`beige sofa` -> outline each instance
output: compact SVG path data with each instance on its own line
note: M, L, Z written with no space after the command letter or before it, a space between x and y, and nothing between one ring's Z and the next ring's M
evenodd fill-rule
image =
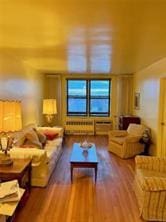
M159 157L141 156L137 156L135 159L136 164L136 168L134 184L134 188L135 192L138 202L140 213L144 220L153 221L166 221L166 157Z
M63 131L64 130L60 127L37 127L35 128L41 132L47 130L52 131L50 132L58 134L56 138L52 140L47 140L47 142L44 148L44 149L34 148L28 147L24 148L20 148L17 144L10 150L10 154L11 158L21 158L19 159L26 158L30 158L32 161L31 181L31 185L34 186L45 187L47 184L56 164L59 157L62 152ZM15 137L17 141L17 143L24 139L25 134L32 130L35 126L31 124L23 129L22 131L15 134Z
M142 144L139 142L145 129L146 128L142 125L138 124L130 124L127 130L113 130L109 132L109 148L108 146L109 151L121 157L122 158L129 158L141 153L144 151L144 144Z

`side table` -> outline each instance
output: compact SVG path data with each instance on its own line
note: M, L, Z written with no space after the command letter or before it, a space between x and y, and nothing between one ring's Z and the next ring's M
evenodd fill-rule
M24 195L23 196L20 202L20 205L23 207L30 193L31 183L31 160L29 159L13 159L13 164L10 166L0 166L0 178L1 182L7 181L11 180L16 179L18 180L19 184L20 187L25 189Z
M18 180L19 184L20 187L25 189L25 191L22 197L20 203L19 201L19 206L24 206L25 203L30 193L31 183L31 160L29 159L13 159L13 164L10 166L1 166L0 169L0 179L2 182L11 180L16 179ZM12 222L15 216L15 212L13 215L13 216L8 218L7 221Z
M146 140L143 140L141 137L140 142L142 144L144 144L145 148L144 149L144 153L143 151L142 155L149 155L149 148L151 144L151 140L150 139Z

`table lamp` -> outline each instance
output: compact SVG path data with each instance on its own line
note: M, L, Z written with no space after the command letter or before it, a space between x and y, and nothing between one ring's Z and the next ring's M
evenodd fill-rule
M48 125L50 125L52 121L54 115L58 113L57 112L56 99L44 99L43 102L43 113L46 117L46 122L47 120Z
M9 156L8 153L12 146L12 139L11 134L16 131L20 130L22 127L21 105L21 102L19 101L6 101L0 100L0 149L2 152L2 154L0 156L0 165L8 165L12 164L12 161Z

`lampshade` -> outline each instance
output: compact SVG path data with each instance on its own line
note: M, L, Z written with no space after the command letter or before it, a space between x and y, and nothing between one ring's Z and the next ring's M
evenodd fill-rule
M22 127L22 123L21 106L21 102L19 101L6 101L0 100L0 132L11 132L20 130Z
M57 114L57 112L56 99L44 99L43 102L43 114L50 115Z

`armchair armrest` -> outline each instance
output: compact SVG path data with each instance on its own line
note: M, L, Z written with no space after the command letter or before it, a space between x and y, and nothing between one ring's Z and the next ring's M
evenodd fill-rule
M162 157L150 156L139 156L139 155L135 157L136 168L140 169L144 169L157 171L162 172L166 172L166 157Z
M109 132L109 136L112 137L123 137L128 135L127 131L125 130L113 130Z
M142 189L146 191L166 191L166 178L162 177L144 177L143 183L141 185Z
M140 138L140 136L130 136L126 137L126 138L125 142L128 143L135 143L139 142Z

